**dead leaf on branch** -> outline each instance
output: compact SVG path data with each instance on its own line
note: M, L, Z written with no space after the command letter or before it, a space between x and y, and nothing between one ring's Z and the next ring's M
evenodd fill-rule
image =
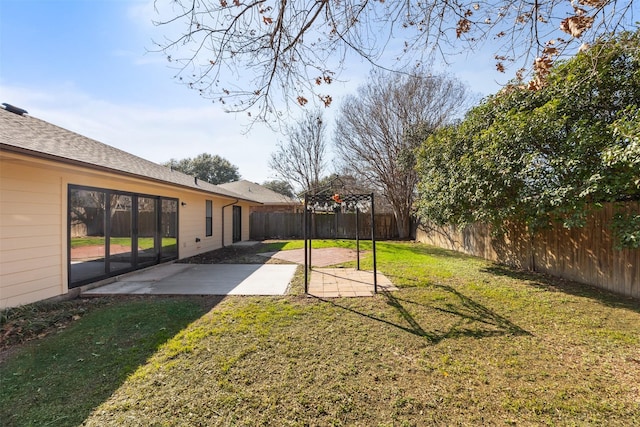
M576 16L585 16L587 15L587 11L585 9L574 6L575 17Z
M302 106L306 105L308 103L308 99L302 96L298 96L297 98L297 102Z
M332 102L332 97L329 95L325 95L327 96L319 96L321 101L324 103L325 107L329 107L330 106Z
M571 35L576 38L580 38L583 33L593 25L594 19L593 17L585 16L572 16L561 21L560 28L562 31Z
M588 6L596 8L600 8L608 3L608 0L578 0L578 3L582 5Z
M459 21L458 22L456 28L456 35L459 39L461 35L470 31L471 27L471 23L468 19L464 18Z
M315 84L317 85L321 85L323 82L327 84L331 84L332 82L332 77L329 75L321 75L323 76L316 77L315 80Z
M544 55L535 59L533 69L536 76L529 82L528 87L529 90L540 90L545 86L547 82L547 78L550 72L553 65L553 61L552 56Z

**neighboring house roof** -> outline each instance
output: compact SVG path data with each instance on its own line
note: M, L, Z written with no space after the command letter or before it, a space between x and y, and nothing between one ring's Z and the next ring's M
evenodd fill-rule
M259 202L258 200L236 193L231 190L220 187L139 157L39 119L23 114L24 110L17 109L4 103L6 109L0 108L0 149L58 161L143 178L193 189L250 202Z
M219 185L221 187L239 194L246 198L260 202L266 205L291 205L300 204L299 200L278 193L256 183L245 180L241 180Z

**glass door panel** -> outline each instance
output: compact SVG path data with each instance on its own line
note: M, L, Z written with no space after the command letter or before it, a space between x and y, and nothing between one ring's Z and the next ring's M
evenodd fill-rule
M233 206L232 235L232 240L234 243L242 240L242 211L240 206Z
M109 255L109 272L129 269L133 267L132 239L133 235L132 230L132 196L128 195L115 193L110 195L110 213L108 241Z
M105 237L105 207L106 193L102 191L74 188L70 188L69 195L69 236L70 258L69 279L70 287L77 286L82 282L92 278L106 275L105 258L106 254Z
M158 223L157 198L144 197L140 196L137 199L138 203L137 226L137 261L139 265L149 264L157 262L160 250L157 228L158 228Z
M178 201L173 199L161 199L161 222L160 226L161 234L161 259L164 260L177 258L178 254L177 236L178 228L178 221L177 217L178 209Z

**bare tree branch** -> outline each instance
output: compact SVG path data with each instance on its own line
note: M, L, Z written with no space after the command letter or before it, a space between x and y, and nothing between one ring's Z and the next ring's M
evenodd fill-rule
M177 68L176 78L206 97L222 103L228 111L246 111L259 120L268 120L292 105L331 104L329 84L340 75L346 58L354 54L380 68L412 71L411 64L422 64L437 55L448 61L452 56L488 43L496 46L493 56L498 72L515 67L517 79L540 77L540 64L547 64L565 55L572 55L582 43L591 43L601 35L635 27L634 0L425 0L384 1L380 0L260 0L246 2L239 0L154 0L159 17L156 25L176 34L156 43L157 50L164 53Z
M308 112L295 125L287 127L288 142L279 143L276 153L272 153L269 163L270 168L276 172L281 179L289 183L300 192L315 192L326 167L325 159L326 151L326 144L325 137L326 127L321 110L313 110Z
M335 148L346 172L354 176L363 177L372 185L381 189L392 207L398 223L398 230L401 237L409 236L411 214L417 181L414 150L428 135L451 120L466 107L466 88L454 79L444 75L431 75L422 71L422 76L409 76L392 73L372 73L367 84L359 88L357 96L346 97L341 107L334 137Z

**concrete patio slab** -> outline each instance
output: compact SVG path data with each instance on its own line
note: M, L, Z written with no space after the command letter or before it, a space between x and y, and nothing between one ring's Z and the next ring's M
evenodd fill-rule
M93 296L135 294L164 295L284 295L297 267L296 265L280 264L181 264L176 263L160 266L142 271L119 276L115 282L81 292L83 296Z
M304 265L304 249L259 254L268 257L276 258L296 264L185 264L179 263L165 264L120 276L114 282L83 291L82 296L129 295L285 295L299 263ZM322 298L374 296L373 272L348 268L322 268L322 266L341 264L356 259L356 250L342 248L323 248L313 250L312 258L313 268L310 273L308 288L308 294ZM390 280L381 273L377 273L378 292L398 290Z

